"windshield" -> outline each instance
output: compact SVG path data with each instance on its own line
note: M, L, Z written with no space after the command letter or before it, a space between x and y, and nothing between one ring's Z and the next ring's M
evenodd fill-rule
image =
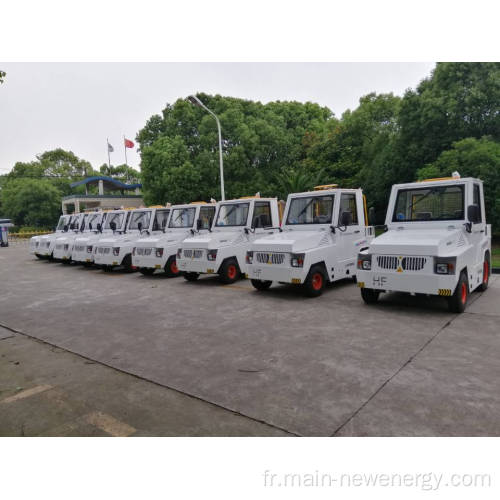
M124 215L124 213L108 213L104 227L104 229L111 229L110 225L113 221L116 225L116 229L120 229L122 226Z
M99 221L100 216L99 212L94 214L89 214L86 223L86 229L90 230L92 229L93 230L97 229L97 225Z
M79 215L75 216L71 223L71 229L78 230L80 226L82 219Z
M447 186L438 186L399 190L398 192L392 222L398 222L460 220L464 219L464 185L449 185Z
M249 203L233 203L231 204L224 204L220 206L215 226L219 227L224 226L243 226L247 224L248 213L249 209Z
M164 210L160 209L160 210L156 209L155 217L152 230L154 231L158 231L163 229L166 225L168 218L170 210Z
M287 225L310 224L331 224L334 201L334 195L328 195L324 196L315 196L294 198L291 200L286 223Z
M151 216L151 211L150 210L146 211L141 211L132 213L128 229L131 230L139 230L139 224L142 224L141 229L149 229L149 225Z
M169 226L171 228L190 228L193 226L196 209L197 208L193 207L188 208L181 208L172 210L172 215L170 219Z
M56 230L61 230L63 229L66 224L67 226L70 217L68 216L61 216L58 223Z

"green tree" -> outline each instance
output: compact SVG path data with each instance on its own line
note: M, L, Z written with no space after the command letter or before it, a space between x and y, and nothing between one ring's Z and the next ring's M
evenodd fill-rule
M140 172L137 170L125 164L123 164L116 166L108 166L108 164L104 164L98 169L101 175L109 176L120 180L127 183L140 183Z
M483 181L487 220L492 223L494 232L500 233L500 143L489 137L484 137L480 139L470 138L455 142L450 150L442 152L434 163L428 165L418 170L417 175L419 179L432 177L449 176L455 171L459 172L462 177L475 177Z
M6 77L6 72L5 72L1 70L0 71L0 84L3 83L4 83L5 75Z
M5 184L0 192L0 198L3 212L7 217L11 218L16 225L21 226L28 226L52 228L56 223L61 211L61 198L59 190L47 179L14 179Z

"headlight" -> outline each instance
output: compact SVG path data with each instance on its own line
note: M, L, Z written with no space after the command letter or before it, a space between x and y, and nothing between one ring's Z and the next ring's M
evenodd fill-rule
M303 267L304 263L304 258L305 254L292 254L291 257L291 266L294 267Z
M164 249L162 248L156 248L155 253L157 258L161 258L163 255Z
M455 274L456 262L456 257L448 257L444 258L436 257L435 260L435 274Z
M87 253L92 253L93 247L92 245L88 245L87 248Z
M365 270L371 270L372 256L371 254L358 254L357 267L358 269Z
M253 251L247 251L246 256L246 261L248 264L252 264L253 262Z
M215 261L217 256L217 251L216 249L214 250L208 250L207 255L207 260L210 261Z
M118 256L120 251L120 247L114 247L113 250L113 255Z
M182 248L178 248L176 256L177 259L180 259L182 254Z

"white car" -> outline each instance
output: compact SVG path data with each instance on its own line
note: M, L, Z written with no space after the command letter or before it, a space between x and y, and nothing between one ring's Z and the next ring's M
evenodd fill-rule
M288 283L301 285L307 296L319 296L327 283L346 278L354 278L356 274L356 258L360 249L367 248L374 235L374 228L368 225L365 202L361 189L340 189L333 185L317 186L314 191L290 194L287 199L281 232L254 240L247 253L247 274L256 290L267 290L273 282Z
M276 198L261 198L257 196L218 202L216 208L216 215L210 232L206 234L193 236L185 239L179 247L176 259L179 270L183 272L186 280L191 281L197 280L200 274L218 274L221 282L227 284L234 282L246 273L246 252L250 243L255 239L265 234L271 233L279 229L279 220L278 203Z
M147 208L135 209L126 212L125 222L120 219L123 224L119 230L117 223L108 216L105 226L110 228L113 232L110 236L103 237L94 245L94 263L100 266L106 271L110 271L119 266L123 267L127 271L134 271L135 268L132 263L132 252L137 240L143 236L161 232L168 218L170 208L162 207L151 207Z
M104 235L111 235L112 233L111 229L103 230L107 217L113 217L120 214L125 214L125 210L117 210L115 211L102 211L90 213L86 223L85 231L77 236L74 241L71 257L72 261L83 264L83 265L88 267L93 265L93 252L94 244Z
M387 231L373 240L369 248L358 255L358 282L363 300L369 304L376 303L381 292L397 291L447 297L449 308L452 312L464 312L469 294L476 289L485 290L488 285L491 268L491 227L486 221L482 181L472 178L460 178L458 173L454 173L454 177L442 179L430 179L426 181L396 185L392 187L386 218Z
M174 277L180 274L176 261L177 249L185 238L194 234L202 234L210 230L214 217L216 205L202 202L196 202L189 204L172 206L169 219L167 224L162 232L137 240L132 255L132 263L143 275L151 275L157 270L163 270L168 277Z
M30 253L41 259L48 258L51 256L53 248L51 248L51 241L53 241L65 231L65 227L69 226L72 215L61 215L60 217L54 233L30 237L29 248Z
M35 255L39 258L45 258L51 260L54 258L53 253L55 249L57 237L58 238L66 234L71 230L73 225L79 218L79 214L72 215L64 215L60 217L55 233L39 236L34 242L35 249L34 250Z
M88 221L90 217L94 218L94 214L88 213L80 213L75 216L70 225L70 230L62 235L56 238L53 254L53 258L58 261L68 264L72 262L72 255L75 239L81 234L85 232L89 232Z

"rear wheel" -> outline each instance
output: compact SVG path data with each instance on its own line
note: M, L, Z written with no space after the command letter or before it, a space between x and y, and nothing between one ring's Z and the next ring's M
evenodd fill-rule
M171 256L167 261L164 267L165 274L169 277L174 277L179 276L180 272L176 263L176 258L175 256Z
M149 276L153 274L155 270L154 268L145 268L143 267L138 269L140 273L144 275L145 276Z
M251 282L252 286L258 290L261 291L267 290L272 285L272 281L268 281L252 279Z
M184 279L190 282L196 281L199 277L199 273L193 272L185 272L183 275Z
M314 265L310 270L305 282L304 281L303 287L305 295L311 297L316 297L321 295L325 287L327 278L324 270L322 266Z
M363 301L367 304L373 304L377 302L380 294L380 291L372 289L366 288L361 288L361 294Z
M238 264L236 259L232 258L225 261L221 266L219 270L219 277L220 281L224 284L230 284L236 282L240 277L240 272Z
M448 299L448 305L450 312L461 313L465 310L469 294L467 277L465 272L461 272L454 294Z
M487 254L483 263L483 276L481 285L477 288L481 291L485 291L488 287L489 283L490 269L490 262L489 255Z

